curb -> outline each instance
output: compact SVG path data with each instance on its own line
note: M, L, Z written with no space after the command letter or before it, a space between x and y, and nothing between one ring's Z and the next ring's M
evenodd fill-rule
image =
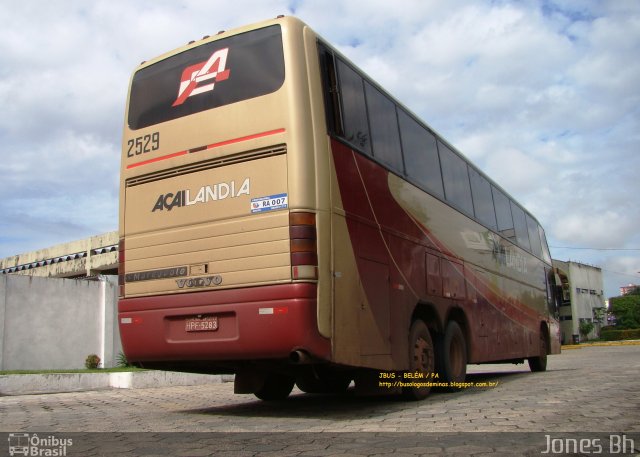
M12 375L0 375L0 396L7 396L72 392L109 389L133 389L175 386L187 386L226 382L234 380L232 375L212 375L157 371L144 371L141 372L87 373L16 374Z
M597 346L597 347L616 346L625 346L640 345L640 340L627 340L623 341L598 342L591 343L587 342L580 344L561 345L562 350L582 349L583 348Z

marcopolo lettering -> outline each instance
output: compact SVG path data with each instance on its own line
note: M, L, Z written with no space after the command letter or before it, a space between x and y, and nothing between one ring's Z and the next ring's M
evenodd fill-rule
M129 273L125 275L125 282L131 282L144 281L151 280L164 279L183 276L187 276L187 270L188 270L186 266L179 267L166 269L146 271L139 272L133 273Z
M170 211L175 207L183 207L203 203L237 197L243 195L250 195L250 178L245 178L239 187L235 181L225 182L204 186L192 193L191 190L180 190L173 193L160 194L152 208L152 212L165 210Z

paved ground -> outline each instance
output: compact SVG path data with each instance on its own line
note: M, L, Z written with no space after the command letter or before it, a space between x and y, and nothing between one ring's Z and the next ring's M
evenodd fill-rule
M252 455L264 456L287 455L481 455L540 455L549 447L549 454L576 450L584 455L640 455L640 346L583 347L550 357L547 373L531 373L526 365L505 365L470 367L468 381L490 385L494 387L474 387L448 394L438 393L421 402L408 403L392 398L364 398L352 396L323 396L294 393L286 402L264 403L248 395L234 395L232 383L149 389L115 390L7 397L0 398L0 444L0 455L8 449L4 443L14 444L21 439L16 433L28 433L33 444L50 450L68 438L73 442L64 449L67 455Z

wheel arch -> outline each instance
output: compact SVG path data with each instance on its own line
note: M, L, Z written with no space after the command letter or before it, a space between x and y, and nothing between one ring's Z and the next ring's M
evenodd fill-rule
M443 333L444 329L443 323L438 313L434 304L429 302L420 301L416 305L411 315L410 321L407 323L409 328L413 322L418 319L422 320L427 326L432 334L439 334Z
M547 355L551 354L551 346L549 326L547 322L545 321L541 321L540 324L539 328L541 339L543 336L544 340L545 338Z

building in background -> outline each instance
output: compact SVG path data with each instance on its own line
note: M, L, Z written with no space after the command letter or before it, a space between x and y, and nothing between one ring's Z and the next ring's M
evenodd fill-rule
M7 274L20 274L34 276L65 278L76 278L103 275L117 275L118 261L118 234L114 231L85 239L62 244L51 247L0 259L0 275Z
M629 284L626 286L621 286L620 289L620 294L621 296L626 295L633 290L640 287L639 285L633 284Z
M562 261L553 259L553 265L556 274L562 284L562 299L559 305L562 344L578 343L580 339L580 323L593 323L593 329L586 337L590 339L599 337L601 327L606 325L606 309L604 297L602 270L598 267L570 261Z

